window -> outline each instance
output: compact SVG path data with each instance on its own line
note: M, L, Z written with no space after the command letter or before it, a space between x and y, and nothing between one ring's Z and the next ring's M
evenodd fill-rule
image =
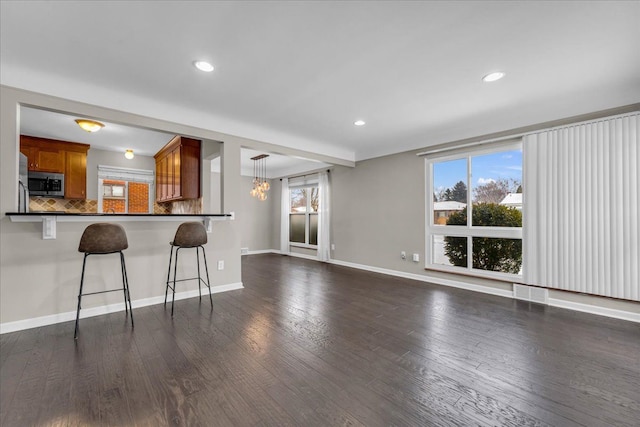
M120 181L103 181L103 198L125 198L125 188L126 182Z
M522 144L510 142L463 153L427 158L427 183L426 264L427 268L449 271L465 271L491 277L509 277L522 275L522 216L523 196L522 173Z
M98 165L98 212L113 213L149 213L153 212L153 201L152 197L155 193L153 189L153 179L154 175L153 171L122 168Z
M312 247L317 247L318 213L319 202L317 186L308 186L290 188L289 238L290 243L295 246Z

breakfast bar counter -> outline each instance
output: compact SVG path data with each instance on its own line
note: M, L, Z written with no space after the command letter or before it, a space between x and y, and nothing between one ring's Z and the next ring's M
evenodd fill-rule
M180 222L192 220L195 221L200 220L204 222L207 232L211 232L213 221L222 221L235 219L234 213L210 214L206 213L198 214L163 214L135 213L131 214L127 213L74 213L55 211L41 211L37 212L7 212L6 215L10 218L11 222L42 222L42 239L56 239L56 224L59 222L110 222L153 221Z

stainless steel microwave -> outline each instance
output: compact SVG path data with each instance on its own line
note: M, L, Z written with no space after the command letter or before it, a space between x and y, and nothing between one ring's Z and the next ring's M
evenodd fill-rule
M64 175L59 173L37 172L28 171L28 188L30 196L58 197L60 198L64 197Z

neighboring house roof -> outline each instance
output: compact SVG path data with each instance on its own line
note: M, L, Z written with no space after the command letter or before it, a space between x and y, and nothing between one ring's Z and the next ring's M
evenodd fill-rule
M505 197L500 203L502 205L521 207L523 202L522 201L522 193L508 193Z
M437 211L459 211L463 210L466 206L466 203L463 203L455 201L444 201L440 202L434 202L434 210Z

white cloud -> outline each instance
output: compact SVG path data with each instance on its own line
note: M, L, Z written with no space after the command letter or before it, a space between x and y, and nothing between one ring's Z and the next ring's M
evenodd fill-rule
M515 170L520 171L522 170L522 166L507 166L506 168L510 170Z
M497 182L493 179L491 178L484 178L480 177L478 180L478 184L480 185L484 185L489 183L493 183Z
M500 157L503 159L510 159L514 156L510 154L505 154Z

